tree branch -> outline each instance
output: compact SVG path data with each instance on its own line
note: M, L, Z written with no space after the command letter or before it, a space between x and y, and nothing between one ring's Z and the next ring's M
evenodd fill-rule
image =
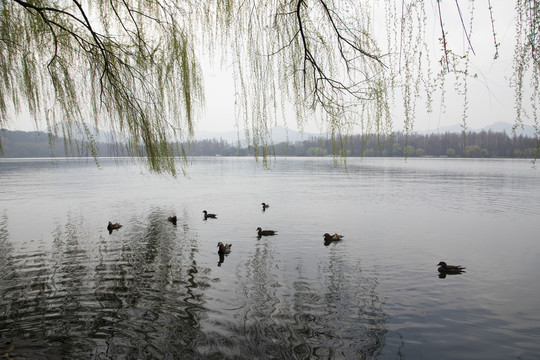
M466 30L462 15L458 1L459 0L455 0L456 6L458 11L462 26L470 48L474 55L476 55L473 47L470 40L469 35Z
M448 54L446 37L445 34L440 5L440 0L437 0L438 11L439 17L439 21L441 29L442 35L443 46L445 59L446 61L446 67L448 72L450 71L449 66Z

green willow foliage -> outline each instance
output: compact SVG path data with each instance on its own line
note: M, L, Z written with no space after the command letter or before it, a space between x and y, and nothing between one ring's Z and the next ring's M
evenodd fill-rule
M464 98L463 123L465 128L467 112L467 82L470 77L469 58L473 48L474 1L467 2L468 8L460 8L459 2L411 0L407 1L308 0L213 0L201 1L179 0L100 0L84 2L73 0L0 0L0 74L3 83L0 89L0 127L6 127L13 113L28 109L37 123L46 123L52 140L57 134L67 139L66 148L75 146L84 154L96 156L95 129L111 130L121 151L136 157L145 154L151 171L176 173L175 156L185 153L176 145L189 138L204 100L199 56L208 50L233 64L238 114L256 156L266 160L272 151L269 129L294 111L299 126L315 119L326 125L336 155L343 155L345 137L356 124L365 132L386 135L392 132L391 109L396 98L401 102L406 132L412 132L419 99L427 101L422 106L432 110L432 96L437 91L444 93L446 79L453 74L455 88ZM516 95L516 127L529 118L538 130L539 74L539 1L516 0L517 45L512 82ZM461 54L455 53L447 39L446 20L456 14L470 46ZM491 17L495 58L499 47L495 30L496 7L488 0L484 9ZM427 44L434 36L439 37L441 54L432 50ZM441 27L434 32L428 25L435 12ZM433 57L440 57L439 68L432 69ZM454 6L451 14L442 7Z
M69 140L68 146L79 146L77 139L82 136L86 154L95 155L95 128L111 130L120 144L126 145L118 151L125 151L134 157L145 153L151 170L175 173L174 156L177 150L171 141L192 132L197 106L203 102L201 72L194 53L192 30L182 13L186 10L174 1L90 1L83 4L77 1L3 1L1 3L0 32L0 72L3 84L0 95L0 126L7 125L9 110L28 109L37 123L46 123L50 136L60 135Z
M516 42L514 62L514 72L511 83L515 91L515 97L516 119L514 127L522 126L524 119L532 119L535 126L537 137L537 143L540 130L538 116L538 112L540 104L540 94L539 90L540 78L540 1L530 1L516 0L516 7L517 18L516 25ZM533 75L530 78L530 97L531 111L527 112L524 102L524 95L528 94L526 81L528 73Z

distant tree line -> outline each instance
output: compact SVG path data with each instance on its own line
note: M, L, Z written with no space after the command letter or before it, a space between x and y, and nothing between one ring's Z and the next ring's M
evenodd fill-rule
M521 135L517 136L510 136L504 132L480 131L482 132L452 133L448 132L440 134L407 134L399 131L388 136L372 135L356 135L342 138L337 144L338 150L348 156L381 157L421 157L425 156L440 157L503 157L534 158L539 156L538 149L538 139ZM325 140L318 138L290 144L279 144L275 146L275 155L287 154L293 156L324 156L336 152L336 142Z
M290 143L284 142L272 145L275 156L327 156L338 152L347 156L360 157L468 157L472 158L493 157L524 158L539 158L538 139L522 135L512 136L504 132L482 131L480 132L429 134L409 134L397 132L387 136L375 135L355 135L332 140L317 137ZM63 138L50 138L47 134L39 132L27 132L2 130L0 134L2 137L3 157L28 157L75 156L128 156L121 145L96 142L94 147L85 147L76 141L65 142ZM222 139L211 139L194 141L176 145L180 153L190 156L250 156L254 154L254 148L232 144ZM93 150L98 151L94 155Z
M491 157L526 158L539 158L538 147L538 139L521 135L517 136L510 136L505 132L482 131L458 134L448 132L440 134L406 134L399 131L388 136L372 135L357 135L346 137L333 141L318 137L313 137L309 139L290 143L282 142L274 145L273 149L275 156L326 156L339 152L347 156L360 157L421 157L425 156L436 157L468 157L472 158ZM225 141L216 139L210 140L197 141L186 147L188 155L197 156L246 156L253 155L253 149L233 145Z
M0 157L13 158L66 157L100 157L125 156L125 150L118 144L113 144L101 142L96 142L89 144L85 141L79 141L75 139L69 140L63 137L48 135L50 134L38 131L27 132L23 131L12 131L0 129L1 146L0 151Z

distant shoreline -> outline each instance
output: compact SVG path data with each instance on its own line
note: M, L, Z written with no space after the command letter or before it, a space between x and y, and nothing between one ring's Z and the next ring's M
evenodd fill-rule
M264 151L262 147L247 146L221 139L194 140L176 145L184 150L187 157L207 156L253 156L262 157L263 152L266 156L311 157L331 156L354 157L437 157L494 158L538 158L540 154L540 145L538 138L525 136L510 136L505 132L481 131L462 134L448 132L441 134L408 134L399 132L388 135L357 135L345 136L332 140L321 137L311 137L307 139L268 143ZM130 155L123 152L122 145L102 142L95 142L92 149L81 141L74 140L70 144L60 137L50 138L47 133L1 130L0 135L2 150L1 158L56 158L71 157L75 158L130 157ZM178 155L182 154L179 150Z

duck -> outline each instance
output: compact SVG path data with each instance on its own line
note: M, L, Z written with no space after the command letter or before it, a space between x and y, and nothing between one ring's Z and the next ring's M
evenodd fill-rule
M177 216L169 216L168 219L168 221L175 225L177 225Z
M109 232L109 234L111 234L113 230L117 230L123 226L117 222L116 223L112 223L110 220L107 227L107 229Z
M213 218L217 219L217 215L215 214L208 213L205 209L204 211L203 209L204 217L205 220L209 218Z
M447 265L446 262L442 261L437 264L437 266L439 266L438 270L440 273L449 274L459 274L463 272L467 268L460 266L462 265Z
M328 234L330 233L325 233L323 236L325 241L329 242L330 241L338 241L340 240L345 236L341 235L337 234L339 233L335 233L332 235Z
M217 247L219 248L218 250L218 254L229 254L231 251L232 244L223 244L222 242L218 242Z
M258 233L258 235L259 237L264 236L269 236L276 235L277 233L277 231L271 230L262 230L261 226L256 229Z
M264 211L268 208L269 208L270 205L263 202L261 203L262 207L263 212Z

